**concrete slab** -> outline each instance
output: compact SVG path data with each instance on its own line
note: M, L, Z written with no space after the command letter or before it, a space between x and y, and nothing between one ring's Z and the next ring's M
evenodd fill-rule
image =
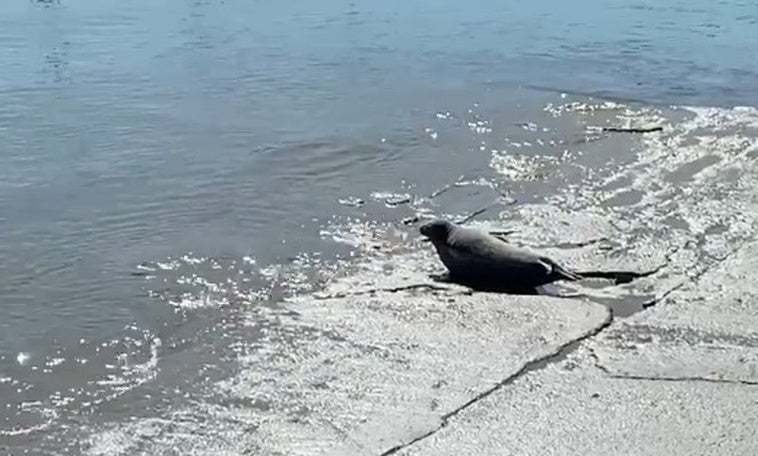
M657 455L663 454L758 455L758 308L754 304L758 291L752 284L758 264L758 241L745 245L666 296L654 307L625 319L615 321L596 336L583 342L581 348L564 361L520 378L450 418L440 430L400 450L399 455L508 455L574 455L616 454Z
M461 288L415 288L412 283L429 283L427 276L407 269L379 279L369 271L337 283L330 292L353 290L354 296L295 299L285 307L294 313L288 316L280 315L276 327L280 333L266 343L273 351L256 351L243 359L244 371L225 388L233 397L267 404L267 410L257 410L259 444L264 453L349 455L379 454L439 427L444 417L493 389L537 361L555 355L566 345L596 332L610 321L609 311L602 306L572 299L481 294L472 295ZM419 264L410 258L397 264ZM395 292L367 290L391 288Z
M758 241L747 244L710 269L672 293L651 309L614 324L589 344L595 353L601 366L611 374L619 376L669 378L673 379L692 378L758 384L758 308L755 304L758 294L758 289L753 285L758 267Z
M591 355L584 351L560 363L521 378L450 419L444 428L396 453L400 455L499 455L561 455L696 455L755 455L758 450L756 419L758 415L758 387L722 383L649 381L610 378L592 365Z

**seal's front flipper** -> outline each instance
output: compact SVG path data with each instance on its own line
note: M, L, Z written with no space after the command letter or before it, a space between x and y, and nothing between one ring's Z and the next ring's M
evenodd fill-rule
M447 283L454 283L454 281L451 277L449 272L443 272L445 273L433 274L429 274L429 276L432 280L436 282Z
M438 281L444 281L457 284L478 292L486 292L510 294L521 295L535 295L539 294L535 286L531 286L527 284L514 284L509 281L491 277L473 277L467 276L463 277L452 275L448 275L443 279L434 279Z

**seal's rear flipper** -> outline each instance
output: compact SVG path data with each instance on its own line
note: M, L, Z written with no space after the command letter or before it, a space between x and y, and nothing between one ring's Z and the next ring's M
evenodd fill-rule
M554 262L553 260L547 257L540 257L540 261L549 266L551 270L549 274L550 282L560 280L576 281L581 280L584 278L582 274L576 273L568 270Z
M576 273L565 269L560 267L555 271L562 279L572 281L577 281L581 280L585 278L582 274Z

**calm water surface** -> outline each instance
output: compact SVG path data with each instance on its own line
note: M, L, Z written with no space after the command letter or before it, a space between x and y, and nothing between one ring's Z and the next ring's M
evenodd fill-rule
M229 340L257 337L234 323L247 307L270 301L278 292L276 265L314 266L322 274L298 276L300 288L325 277L352 249L332 240L329 222L352 218L370 223L396 221L413 213L390 204L407 193L426 194L463 176L474 177L484 174L490 156L479 154L480 140L468 127L437 127L438 113L457 112L500 130L541 116L542 107L564 93L634 100L652 105L757 105L758 93L758 1L674 1L484 2L248 1L15 1L0 5L0 321L0 449L62 448L63 430L130 415L140 407L183 400L214 372L222 371ZM447 210L464 213L490 196L460 193ZM118 402L124 393L140 388L148 391L139 405Z

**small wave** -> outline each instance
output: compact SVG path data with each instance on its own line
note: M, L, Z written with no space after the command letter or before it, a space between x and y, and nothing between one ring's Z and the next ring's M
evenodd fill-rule
M47 406L40 401L21 402L17 407L18 418L25 417L25 420L32 421L34 424L21 425L17 424L9 429L4 429L0 428L0 435L8 437L17 437L47 430L54 422L58 418L58 414L54 407Z
M32 383L20 372L4 377L0 383L9 387L8 404L18 401L13 409L0 410L7 427L0 429L0 435L17 438L42 432L57 432L70 416L89 412L94 408L112 400L154 379L158 371L161 339L136 327L126 328L126 334L121 337L97 343L82 340L77 348L60 348L48 356L39 355L40 360L36 365L33 358L24 368L39 371L47 377L57 379L53 386L46 382ZM68 350L76 351L77 355L67 355Z

